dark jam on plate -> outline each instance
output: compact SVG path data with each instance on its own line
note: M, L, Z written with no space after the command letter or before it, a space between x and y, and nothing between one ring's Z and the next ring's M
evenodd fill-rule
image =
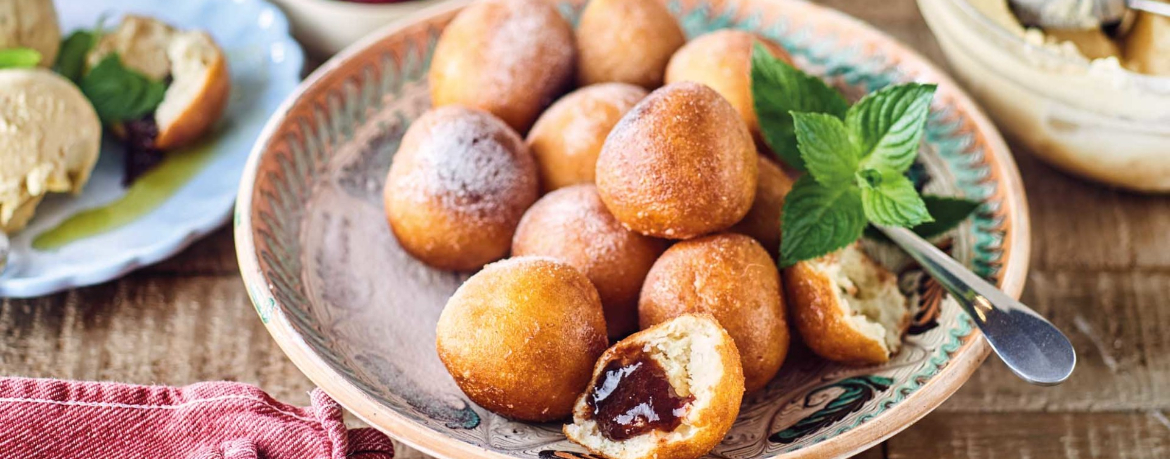
M159 130L153 112L137 120L128 121L124 122L126 154L125 159L125 171L122 185L127 186L132 183L141 175L157 166L164 158L163 153L154 146Z
M620 441L655 430L671 431L678 427L693 397L680 397L671 385L661 364L635 347L610 361L596 380L586 400L592 419L596 422L601 433L610 440Z

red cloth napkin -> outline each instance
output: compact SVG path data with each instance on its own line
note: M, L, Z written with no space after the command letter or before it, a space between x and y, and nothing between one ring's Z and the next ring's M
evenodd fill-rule
M312 407L303 408L286 405L273 399L255 386L230 382L211 382L182 387L141 386L116 383L78 382L40 379L0 378L0 458L137 459L393 459L393 446L386 436L371 428L347 430L343 422L341 407L318 388L311 393Z

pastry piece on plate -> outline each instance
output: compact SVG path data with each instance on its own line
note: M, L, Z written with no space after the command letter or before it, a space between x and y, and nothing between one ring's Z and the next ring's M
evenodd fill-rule
M161 157L158 152L172 150L193 144L208 132L225 110L231 85L225 54L208 33L195 30L183 31L151 17L127 15L116 29L104 34L86 57L90 73L115 52L122 65L153 81L165 83L165 93L156 108L138 119L111 122L111 130L125 141L130 152L128 171L129 178L141 173L133 161L150 162L137 156L151 157L156 163Z

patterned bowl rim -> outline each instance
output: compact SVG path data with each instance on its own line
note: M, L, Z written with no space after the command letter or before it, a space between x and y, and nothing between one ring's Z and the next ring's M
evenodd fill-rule
M411 26L437 18L462 8L475 0L454 0L424 10L387 25L348 47L318 68L289 96L264 128L250 155L240 186L236 205L234 234L239 265L245 285L255 306L271 310L271 316L265 326L284 353L308 378L362 420L425 454L442 458L476 458L507 459L512 457L449 437L413 421L378 402L331 367L292 326L272 292L272 285L261 269L252 220L252 202L260 164L267 157L273 143L287 123L286 114L308 97L329 87L335 76L374 45ZM955 81L922 55L872 26L834 9L798 0L789 0L793 7L805 8L806 13L827 16L826 21L847 25L853 33L880 44L903 66L914 66L918 74L947 88L947 103L965 113L975 128L973 134L985 147L984 161L1000 184L997 193L1004 203L1004 234L998 284L1009 295L1018 299L1025 284L1031 248L1029 212L1022 181L1009 148L987 116ZM777 456L787 459L805 459L846 456L858 453L896 434L934 410L962 386L990 353L990 347L975 328L945 366L919 389L876 417L845 432L804 448Z

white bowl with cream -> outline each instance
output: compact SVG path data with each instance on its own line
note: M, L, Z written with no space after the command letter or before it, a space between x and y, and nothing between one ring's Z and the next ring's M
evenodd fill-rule
M918 0L919 6L956 74L993 117L1001 129L1044 160L1065 171L1114 186L1145 192L1170 192L1170 18L1150 35L1150 23L1142 25L1146 41L1126 43L1112 49L1098 37L1077 37L1081 48L1019 25L1006 7L1006 0ZM1096 38L1097 50L1084 44ZM1137 73L1130 68L1167 74ZM1159 52L1146 54L1149 47L1159 47ZM1120 56L1103 57L1114 52Z

